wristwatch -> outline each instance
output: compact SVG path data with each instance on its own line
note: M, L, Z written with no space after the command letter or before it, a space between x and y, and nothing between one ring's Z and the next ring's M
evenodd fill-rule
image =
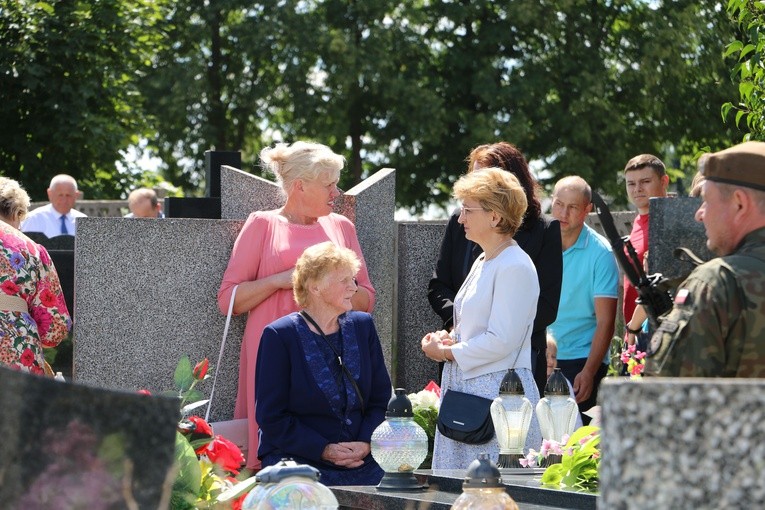
M625 324L625 328L627 332L632 334L636 335L642 332L642 328L635 329L631 329L629 326L629 324Z

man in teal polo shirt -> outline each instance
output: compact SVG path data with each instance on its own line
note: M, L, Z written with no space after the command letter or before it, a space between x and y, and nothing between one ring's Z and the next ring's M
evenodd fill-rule
M570 176L562 179L556 183L553 194L552 214L560 223L563 254L563 278L557 320L548 328L558 345L558 355L557 366L572 384L581 413L596 405L598 384L607 373L609 346L614 333L617 305L619 272L609 242L585 224L585 219L592 209L590 187L580 176ZM590 419L583 415L583 423Z

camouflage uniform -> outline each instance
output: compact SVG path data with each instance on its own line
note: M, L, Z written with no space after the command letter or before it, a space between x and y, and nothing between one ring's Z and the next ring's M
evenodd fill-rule
M765 227L746 234L737 250L732 254L712 260L696 268L680 287L676 295L673 310L668 313L652 338L648 351L646 374L665 376L712 377L765 377Z

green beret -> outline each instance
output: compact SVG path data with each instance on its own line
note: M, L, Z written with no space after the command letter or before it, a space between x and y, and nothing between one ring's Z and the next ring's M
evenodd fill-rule
M699 160L698 164L699 172L704 176L706 180L752 188L765 191L765 142L749 141L718 152L704 155Z

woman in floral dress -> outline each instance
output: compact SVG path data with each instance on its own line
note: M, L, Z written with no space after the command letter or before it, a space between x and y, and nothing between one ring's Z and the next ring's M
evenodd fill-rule
M30 201L26 191L14 180L0 177L0 261L0 364L23 372L44 374L44 363L43 348L56 347L67 335L71 326L71 321L65 302L58 276L52 261L46 250L20 232L18 228L27 213Z

